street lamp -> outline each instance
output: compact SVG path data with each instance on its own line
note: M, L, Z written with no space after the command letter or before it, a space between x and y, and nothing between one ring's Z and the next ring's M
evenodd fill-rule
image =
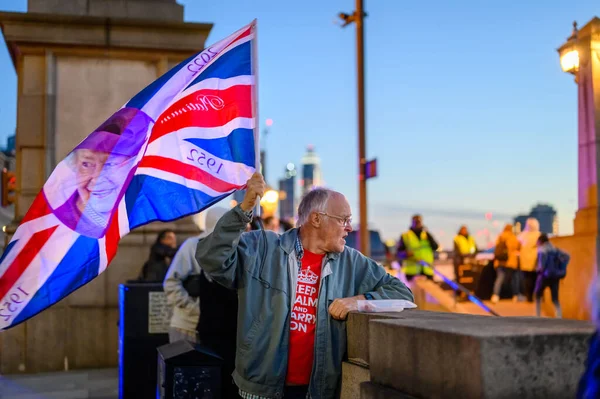
M365 174L367 161L366 160L365 129L365 100L364 77L364 17L363 0L356 0L356 9L353 14L340 13L339 16L343 22L342 27L345 27L353 22L356 24L357 67L358 115L359 178L359 216L360 250L366 256L370 256L370 249L367 210L367 197L366 182L367 178Z
M578 41L578 35L577 22L573 22L573 31L571 36L567 40L567 42L558 49L560 60L561 67L564 72L570 73L576 76L579 69L580 62L580 58L579 51L577 47Z
M265 123L265 127L263 131L263 138L262 142L263 148L261 151L261 172L265 180L267 179L266 174L266 153L267 147L266 143L267 141L267 137L270 131L270 129L273 124L273 120L269 118L270 119L266 119Z
M260 204L263 209L263 217L274 216L276 212L279 199L279 192L272 189L268 189L264 194L260 201Z
M600 37L597 33L600 29L600 19L595 17L579 29L574 22L571 36L557 50L560 57L560 64L563 71L574 75L577 86L578 146L578 208L574 222L574 235L595 236L596 246L596 269L600 271L600 214L600 205L598 201L600 197L600 159L599 155L600 145L597 138L600 133L600 125L597 121L600 114L600 102L596 101L600 94L600 86L596 84L600 76Z

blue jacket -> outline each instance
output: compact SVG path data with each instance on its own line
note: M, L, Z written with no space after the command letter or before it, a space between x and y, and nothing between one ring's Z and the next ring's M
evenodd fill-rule
M299 265L296 254L297 229L292 229L281 235L271 232L254 231L243 233L250 218L237 206L222 217L211 234L198 243L196 255L205 272L222 285L237 288L239 301L236 366L233 376L235 382L242 391L268 398L282 398L287 370L290 321L290 311L294 302ZM346 247L342 253L331 253L326 255L322 271L317 308L314 359L309 389L310 397L316 399L335 397L341 374L341 364L346 353L346 322L331 319L327 309L334 299L369 293L376 299L403 299L414 301L412 293L402 282L386 273L384 269L357 251Z

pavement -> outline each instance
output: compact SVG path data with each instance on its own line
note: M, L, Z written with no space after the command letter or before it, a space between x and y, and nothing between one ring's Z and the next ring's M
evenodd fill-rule
M536 315L535 310L535 304L528 302L514 302L511 300L501 300L495 304L489 301L484 301L485 305L497 312L500 316L509 317L532 317ZM469 301L461 303L463 307L469 314L490 316L491 315L473 303Z
M114 399L118 398L119 386L118 369L108 369L82 370L73 371L31 374L0 375L0 399Z

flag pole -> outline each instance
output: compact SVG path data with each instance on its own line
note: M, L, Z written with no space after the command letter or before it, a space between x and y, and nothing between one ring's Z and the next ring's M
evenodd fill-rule
M260 171L262 174L261 165L260 138L260 132L258 98L258 53L257 42L258 38L257 25L257 19L252 20L252 31L254 35L251 47L251 70L254 79L252 93L252 103L254 122L254 133L255 155L255 167L256 171ZM258 197L258 202L254 214L260 218L261 209L260 204L260 197Z

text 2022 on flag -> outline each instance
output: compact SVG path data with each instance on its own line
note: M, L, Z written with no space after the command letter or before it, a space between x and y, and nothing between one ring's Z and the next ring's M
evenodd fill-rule
M57 302L104 271L116 253L119 240L133 228L155 221L170 221L205 209L242 187L255 170L258 138L256 120L256 26L254 22L179 64L139 93L85 139L56 167L19 226L0 260L0 329L9 328L31 317Z

